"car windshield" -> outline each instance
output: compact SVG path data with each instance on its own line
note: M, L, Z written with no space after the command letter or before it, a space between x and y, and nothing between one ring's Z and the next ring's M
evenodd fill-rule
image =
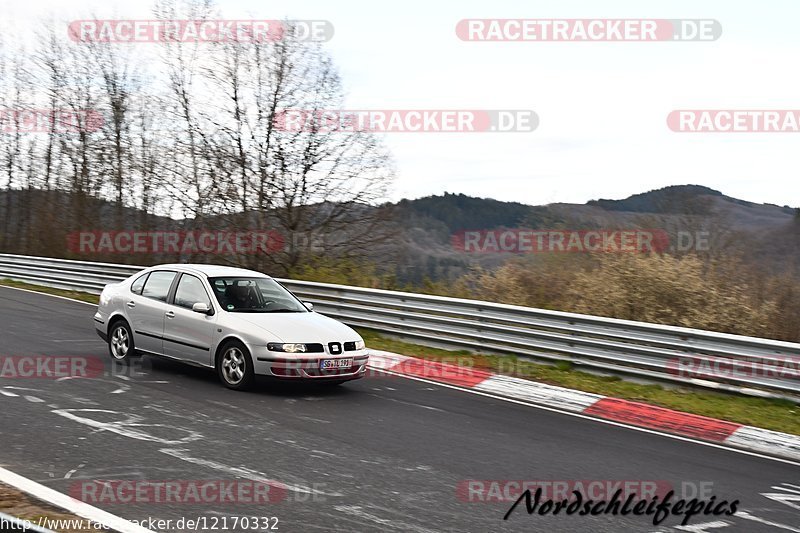
M308 312L306 308L298 299L282 286L271 278L261 277L217 277L210 279L216 297L222 308L229 312L290 313Z

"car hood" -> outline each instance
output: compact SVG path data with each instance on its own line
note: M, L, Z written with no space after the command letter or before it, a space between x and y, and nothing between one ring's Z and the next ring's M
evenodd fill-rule
M359 340L360 336L351 328L338 321L314 312L306 313L232 313L240 320L263 330L271 335L275 341L286 342L311 343L315 342L324 343L335 341L341 342Z

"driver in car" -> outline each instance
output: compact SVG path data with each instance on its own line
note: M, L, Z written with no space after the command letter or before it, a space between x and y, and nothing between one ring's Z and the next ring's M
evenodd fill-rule
M254 293L253 287L246 285L232 285L226 288L226 298L228 302L238 309L248 309L257 308L259 303L257 297Z

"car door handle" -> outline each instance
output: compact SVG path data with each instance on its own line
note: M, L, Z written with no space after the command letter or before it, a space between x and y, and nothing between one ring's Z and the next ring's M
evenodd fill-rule
M175 316L175 315L174 311L169 311L164 315L168 318L174 318Z
M136 305L134 301L131 301L127 303L127 306L132 309L136 307Z

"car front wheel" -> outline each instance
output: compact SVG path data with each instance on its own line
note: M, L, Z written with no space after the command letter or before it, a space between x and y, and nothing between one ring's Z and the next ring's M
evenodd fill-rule
M236 390L246 390L252 386L254 379L254 370L251 358L249 352L244 345L237 341L229 341L221 348L217 363L217 368L218 374L221 380L226 387Z

